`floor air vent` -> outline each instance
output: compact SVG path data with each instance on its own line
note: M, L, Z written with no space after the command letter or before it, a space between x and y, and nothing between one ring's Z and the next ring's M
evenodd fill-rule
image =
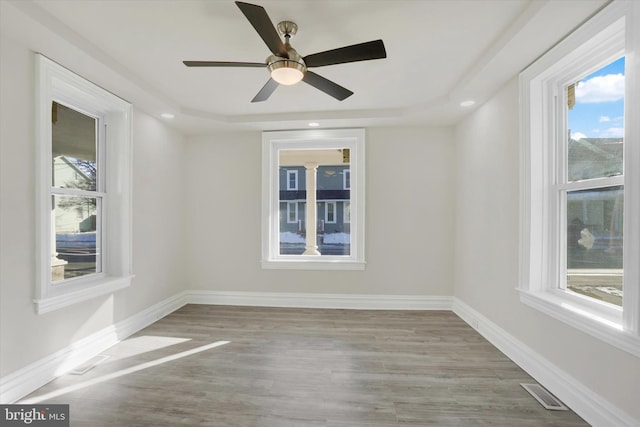
M550 410L569 410L563 403L541 386L538 384L527 384L521 383L521 386L535 398L545 409Z

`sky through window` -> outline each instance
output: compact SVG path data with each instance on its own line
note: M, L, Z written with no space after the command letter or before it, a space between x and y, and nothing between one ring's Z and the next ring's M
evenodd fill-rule
M625 59L622 57L617 60L585 77L578 82L575 89L576 103L573 109L569 110L569 125L572 139L577 140L584 138L622 138L624 134L624 77Z

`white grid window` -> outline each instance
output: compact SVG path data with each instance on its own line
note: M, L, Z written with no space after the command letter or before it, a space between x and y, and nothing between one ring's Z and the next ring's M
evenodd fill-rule
M343 222L346 223L350 223L351 221L350 202L346 201L344 202L343 203Z
M328 201L326 202L325 203L325 222L331 224L336 223L336 202L334 201Z
M298 171L296 170L288 170L286 171L287 177L286 181L287 183L287 190L291 191L294 190L298 190Z
M365 160L364 129L341 129L337 130L292 131L264 132L262 139L263 144L262 231L262 267L269 269L342 270L361 270L365 269L364 246L365 217L364 212L365 177L364 170ZM326 239L317 239L317 231L321 231L324 223L337 223L338 212L336 200L332 201L324 214L320 209L312 211L304 208L305 216L298 219L303 235L303 241L291 235L289 230L282 229L280 208L284 209L280 195L280 188L290 188L291 174L281 175L282 168L294 166L304 168L306 192L310 188L317 188L311 195L307 194L306 203L323 204L314 197L320 191L317 171L321 165L344 164L344 156L335 157L342 152L349 150L348 164L349 168L350 204L349 212L350 226L342 233L349 236L348 240L328 243ZM287 185L281 187L281 179L287 179Z
M287 202L287 222L290 223L297 223L298 221L298 203L296 202Z
M640 116L640 66L624 59L640 55L640 7L634 2L614 2L530 66L520 75L521 117L521 216L520 247L521 301L588 333L634 354L640 354L640 203L640 121L623 119ZM615 120L621 123L620 129L608 126L607 131L617 131L616 135L597 130L598 122ZM590 89L608 87L607 93L600 92L598 96ZM616 102L620 103L618 113L608 113ZM596 110L596 115L583 122L588 113Z
M36 175L37 212L36 217L36 232L38 237L36 285L34 302L38 313L48 312L129 286L131 279L131 123L132 105L40 55L36 55L37 72L36 149L37 154Z

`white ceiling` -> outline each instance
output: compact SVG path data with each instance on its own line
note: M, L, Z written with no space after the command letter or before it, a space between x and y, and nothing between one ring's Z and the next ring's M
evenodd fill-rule
M186 68L182 60L206 60L263 62L270 52L232 0L91 0L18 0L13 5L42 26L57 33L112 71L99 82L153 115L171 111L176 117L169 123L186 134L239 129L275 129L304 128L310 120L327 127L392 125L450 125L483 102L497 89L604 4L606 0L323 0L248 0L264 7L275 25L282 20L294 20L300 29L290 42L302 56L321 51L382 38L388 55L385 59L315 68L315 72L355 92L353 96L341 102L304 83L279 87L267 101L260 103L249 102L269 78L265 68ZM458 104L465 99L475 99L476 106L464 109Z

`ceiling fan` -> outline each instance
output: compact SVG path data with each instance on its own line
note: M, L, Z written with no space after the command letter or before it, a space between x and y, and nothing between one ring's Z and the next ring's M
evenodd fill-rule
M182 61L187 67L266 67L270 73L270 78L251 102L259 102L267 100L280 84L289 85L297 83L301 80L341 101L352 95L353 92L309 70L308 68L360 61L387 58L383 40L377 40L338 48L301 57L290 44L289 40L297 31L297 25L291 21L283 21L278 24L277 31L266 11L262 6L236 1L236 4L263 40L272 53L264 63L250 62L198 61ZM278 31L284 36L284 44L279 36Z

